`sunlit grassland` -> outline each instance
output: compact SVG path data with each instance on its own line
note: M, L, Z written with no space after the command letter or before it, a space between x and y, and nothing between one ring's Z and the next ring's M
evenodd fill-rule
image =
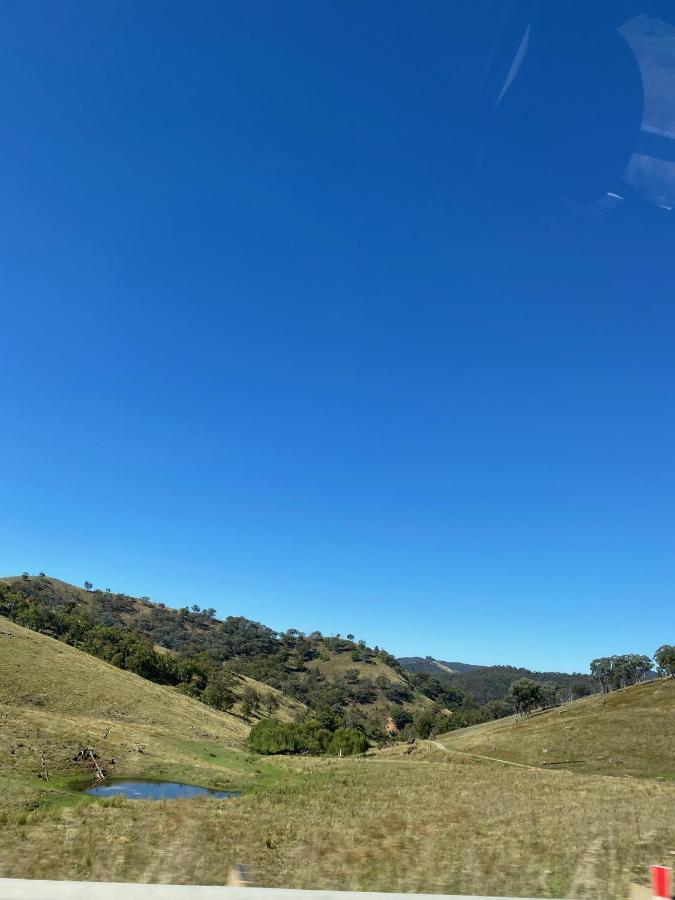
M675 778L675 679L659 679L604 695L596 695L516 721L512 718L499 720L471 728L458 730L440 738L441 742L449 748L531 765L613 775L621 774L642 777Z
M572 773L551 768L521 769L421 744L409 755L403 745L357 758L258 759L246 751L244 722L8 622L0 622L0 630L13 632L0 638L0 876L222 884L234 863L248 863L259 883L269 886L555 897L601 900L624 898L629 879L643 878L649 863L675 861L675 784L668 781ZM116 775L165 779L244 790L238 799L159 802L103 800L78 793L74 787L92 777L73 757L82 745L92 745ZM616 750L635 736L613 729ZM50 781L39 778L44 751ZM659 701L659 695L644 695L643 702Z
M0 618L0 736L0 816L35 805L41 807L69 804L79 799L68 788L93 779L91 768L76 757L80 748L90 746L109 775L177 780L223 788L246 788L255 781L268 780L275 767L252 757L245 749L249 726L239 717L214 710L167 687L157 685L44 636Z
M176 801L157 803L115 800L15 810L5 818L0 856L0 872L10 876L208 883L225 883L230 865L240 862L250 864L258 881L268 886L568 897L598 900L624 897L630 877L644 878L646 864L673 859L675 785L654 781L521 769L424 748L407 755L399 748L358 759L285 760L282 777L236 799Z

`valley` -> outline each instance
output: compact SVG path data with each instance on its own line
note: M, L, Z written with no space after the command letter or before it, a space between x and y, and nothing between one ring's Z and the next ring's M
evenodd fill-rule
M247 745L250 728L270 715L261 709L251 713L239 698L226 710L216 709L170 685L157 684L56 639L0 617L0 874L5 877L223 884L232 865L249 864L258 883L266 886L533 896L573 896L582 900L620 900L630 880L644 880L648 862L671 860L675 849L672 815L675 798L673 742L669 724L674 720L675 679L659 679L516 719L506 718L412 742L375 740L362 756L255 755ZM107 779L169 781L240 793L227 799L128 800L123 797L92 797L81 790L97 781L94 765L81 749L89 747ZM388 672L382 658L371 664L323 650L307 666L326 680L372 664L374 680ZM273 717L288 722L308 717L306 706L282 693ZM276 689L242 676L234 688L242 698L247 687L262 693ZM390 680L399 689L410 690L405 674L394 668Z

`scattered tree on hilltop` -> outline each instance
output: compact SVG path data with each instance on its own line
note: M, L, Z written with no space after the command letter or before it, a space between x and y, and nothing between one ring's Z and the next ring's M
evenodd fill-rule
M626 654L594 659L590 664L590 672L599 684L601 691L605 692L629 686L638 683L651 669L651 659L645 655L635 654Z
M272 692L267 692L262 699L262 705L269 718L278 709L281 704L278 695Z
M660 675L665 676L669 676L675 678L675 646L664 644L656 650L654 657L657 664L657 670Z
M217 709L224 711L231 709L237 699L231 688L233 677L230 673L225 670L221 669L213 673L209 679L207 684L202 693L201 698L207 704Z
M511 687L508 699L512 705L515 712L520 715L529 715L533 710L545 706L547 698L543 685L528 678L521 678L514 682Z
M596 679L602 693L606 692L611 689L611 681L612 665L610 657L603 657L592 660L590 664L590 669L591 675Z

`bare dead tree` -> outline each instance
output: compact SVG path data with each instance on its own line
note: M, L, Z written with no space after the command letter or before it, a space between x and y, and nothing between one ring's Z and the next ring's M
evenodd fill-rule
M94 765L96 773L96 777L100 780L105 779L105 773L99 765L95 757L94 753L93 748L89 747L88 750L88 754Z
M75 758L76 760L89 761L93 764L95 775L98 780L104 780L106 776L105 772L99 764L97 760L94 748L90 746L81 747Z

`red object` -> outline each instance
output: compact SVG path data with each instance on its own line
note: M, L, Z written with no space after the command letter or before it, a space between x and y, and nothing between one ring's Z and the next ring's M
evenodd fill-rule
M651 866L652 890L654 898L671 898L671 878L672 872L670 868L663 866Z

